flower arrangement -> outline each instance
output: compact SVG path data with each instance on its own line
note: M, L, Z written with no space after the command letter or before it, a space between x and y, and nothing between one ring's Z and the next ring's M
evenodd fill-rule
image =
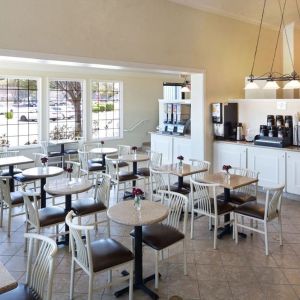
M142 209L141 208L141 200L142 196L144 193L141 189L137 188L133 188L132 193L134 197L134 207L138 210Z
M137 148L138 147L134 146L132 148L133 153L136 154Z
M104 141L102 139L100 142L101 146L105 145L104 144Z
M73 172L73 168L71 167L65 167L64 170L68 173L72 173Z
M41 162L45 168L48 161L48 158L46 156L41 158Z
M225 170L228 175L230 169L232 168L231 165L223 165L223 168L222 168L224 172Z

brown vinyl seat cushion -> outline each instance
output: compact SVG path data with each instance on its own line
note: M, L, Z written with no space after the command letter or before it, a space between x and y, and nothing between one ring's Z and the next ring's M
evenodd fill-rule
M31 289L26 285L19 283L17 287L14 289L2 294L0 294L0 300L40 300L33 291L32 289Z
M68 149L64 151L65 154L70 155L74 154L78 154L78 150L76 149Z
M256 218L264 220L265 209L265 205L253 202L250 202L243 205L236 207L234 211L236 212L234 213L242 214L242 215Z
M148 177L150 176L150 172L149 168L145 167L143 168L138 168L137 173L138 175Z
M9 169L5 169L1 171L1 176L10 176ZM22 173L22 170L18 168L14 168L13 171L14 176L16 174Z
M84 215L102 211L106 210L108 208L101 202L95 201L94 198L85 198L74 201L72 204L72 208L76 214L77 215Z
M137 179L139 178L138 176L133 174L133 172L120 171L119 174L119 181L125 181Z
M234 206L231 205L231 204L223 202L224 201L218 201L217 199L217 205L218 215L222 215L223 214L228 213L234 210ZM212 199L211 198L212 206L211 206L213 214L215 212L214 207L214 202L213 204L214 200Z
M88 170L91 171L101 171L105 170L105 166L104 168L101 163L93 162L92 160L88 160Z
M64 209L60 207L56 206L49 206L51 207L47 207L39 209L38 214L39 214L40 226L42 227L47 226L58 223L63 223L65 220L66 213Z
M160 223L156 223L158 224L154 224L143 226L142 227L142 239L145 244L156 250L161 250L183 239L184 239L184 234L179 231L176 229L168 225ZM133 230L130 234L134 237L134 232Z
M131 261L134 257L133 253L119 242L113 239L107 238L109 239L102 239L95 241L91 243L91 248L93 264L93 271L96 272L124 263Z
M17 205L24 204L24 201L22 193L18 191L14 191L16 192L11 192L10 195L11 197L12 205ZM35 199L31 196L29 196L29 199L32 201ZM38 194L37 199L38 200L40 200L40 196Z
M171 185L170 187L170 191L179 193L184 195L188 195L190 192L190 190L185 188L184 187L179 190L178 191L178 186L176 185Z
M62 153L58 151L51 151L49 152L48 153L49 158L50 157L54 157L63 156L63 153Z
M232 191L230 194L230 203L232 203L236 205L242 205L249 202L255 201L257 200L255 196L250 195L240 192ZM216 197L220 200L224 200L224 195L223 193L219 195Z
M126 162L124 161L120 161L119 160L118 165L119 168L127 167L130 165ZM117 164L118 163L114 162L114 166L116 169Z

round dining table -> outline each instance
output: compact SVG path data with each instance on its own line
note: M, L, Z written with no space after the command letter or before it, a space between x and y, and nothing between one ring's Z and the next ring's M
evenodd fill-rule
M63 173L64 171L62 168L53 166L43 166L39 167L35 167L24 170L22 173L25 177L32 178L39 178L41 182L40 181L41 199L41 208L47 207L46 206L46 193L44 189L44 187L46 183L46 178L51 177L57 176Z
M45 185L44 188L47 193L53 196L65 196L65 212L68 213L72 208L72 194L76 194L84 192L92 188L94 183L85 178L75 178L71 179L67 178L61 178L56 180L53 180ZM57 243L62 244L69 245L69 236L67 233L64 240ZM69 228L67 224L65 224L65 231L68 232Z
M134 226L134 236L135 240L134 247L134 257L135 255L134 264L135 268L134 283L134 288L142 290L153 299L159 299L158 295L152 291L152 290L145 286L145 283L154 279L155 275L154 274L146 278L143 278L143 265L142 234L142 226L157 223L167 218L169 211L167 207L159 203L147 200L141 201L141 209L137 210L134 206L134 200L127 200L119 203L109 208L107 212L108 217L113 221L120 224ZM127 287L114 293L116 297L120 296L128 292L129 288Z
M94 154L98 154L102 156L102 166L105 166L105 159L106 155L111 154L117 153L118 151L118 149L114 148L102 147L98 147L100 148L94 148L89 151L90 153Z

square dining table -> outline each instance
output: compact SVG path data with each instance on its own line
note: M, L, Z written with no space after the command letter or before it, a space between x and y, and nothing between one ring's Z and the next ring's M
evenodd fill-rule
M13 180L14 172L14 166L16 165L20 165L34 162L32 159L25 156L13 156L9 157L6 157L0 158L0 167L7 167L8 165L9 171L9 176L11 176L10 183L10 191L13 192L14 190L14 178Z
M0 261L0 294L4 293L13 289L17 287L18 283L17 282L14 278L8 271L2 263Z
M258 182L258 179L234 174L227 175L226 173L222 172L217 172L219 173L209 174L205 175L201 180L202 182L212 184L217 184L222 187L224 188L224 202L226 203L230 202L230 191L250 184ZM231 227L229 223L228 225L226 225L222 231L218 236L218 238L222 238L223 236L227 234L231 234ZM226 214L224 218L225 223L230 221L230 214ZM245 234L244 237L246 236Z

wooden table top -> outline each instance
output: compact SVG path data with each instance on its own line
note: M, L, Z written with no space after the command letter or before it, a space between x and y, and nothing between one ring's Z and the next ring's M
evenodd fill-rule
M0 261L0 294L8 291L13 289L17 287L18 283L8 271L2 263Z
M160 222L165 219L168 215L168 208L162 204L147 200L141 200L141 208L139 212L134 206L134 200L129 200L127 201L123 201L109 208L107 214L110 219L115 222L121 224L125 225L138 226L147 225Z
M56 179L51 181L44 186L44 190L48 193L52 195L69 195L84 192L92 188L93 184L92 182L84 178L72 179L71 181L67 178L61 178L56 180Z
M201 180L202 182L209 183L218 184L223 187L231 190L254 183L258 182L258 179L239 175L231 174L230 173L230 177L226 177L228 176L223 172L217 172L219 173L205 175Z
M42 167L35 167L27 169L22 172L23 175L27 177L42 178L51 177L59 175L63 173L65 171L61 168L52 166Z
M176 164L169 164L163 165L156 169L160 171L170 173L170 174L182 177L194 174L209 171L205 168L202 168L197 166L193 166L190 164L183 163L183 167L179 167L178 163L174 163Z
M3 167L13 165L19 165L28 163L32 163L33 161L32 159L25 156L14 156L10 157L6 157L0 158L0 167Z
M130 154L126 155L119 155L118 158L120 160L128 162L133 162L148 161L150 159L148 155L144 154Z
M110 154L117 153L118 151L118 149L114 148L102 147L98 147L100 148L94 148L89 151L90 153L99 154Z

